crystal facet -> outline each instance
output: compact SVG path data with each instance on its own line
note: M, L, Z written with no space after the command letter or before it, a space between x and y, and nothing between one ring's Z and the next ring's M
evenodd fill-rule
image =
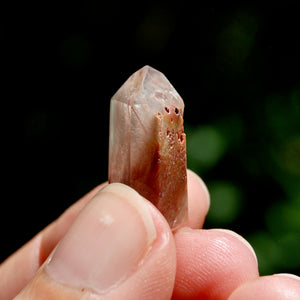
M187 219L187 185L186 162L186 140L183 128L183 115L184 103L178 93L162 73L148 66L147 65L133 74L123 85L111 99L110 114L109 159L109 183L119 182L129 185L155 205L165 217L172 229L178 228Z

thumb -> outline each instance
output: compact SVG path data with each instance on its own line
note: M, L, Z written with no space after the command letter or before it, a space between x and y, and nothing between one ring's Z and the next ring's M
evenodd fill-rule
M175 247L170 229L163 217L151 204L132 189L122 184L110 184L99 192L89 204L83 209L66 234L40 269L34 278L15 299L90 299L171 299L176 269Z

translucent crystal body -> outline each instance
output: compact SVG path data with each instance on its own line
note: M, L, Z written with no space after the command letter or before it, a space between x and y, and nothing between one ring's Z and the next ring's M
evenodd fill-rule
M109 182L119 182L129 185L154 204L163 214L173 229L178 228L187 218L187 188L185 135L183 129L183 114L184 104L180 96L162 73L146 65L130 77L111 99L110 114L109 159Z

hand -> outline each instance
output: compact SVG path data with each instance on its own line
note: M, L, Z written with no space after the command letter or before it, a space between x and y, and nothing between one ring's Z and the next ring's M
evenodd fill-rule
M242 237L231 231L218 229L204 230L195 228L202 228L209 206L209 195L205 186L199 177L188 170L189 214L189 226L172 233L164 218L154 206L130 188L121 184L101 184L67 210L56 220L0 265L0 299L10 299L15 296L19 299L131 299L227 299L231 300L244 299L300 299L300 279L293 275L278 275L259 277L256 257L252 248Z

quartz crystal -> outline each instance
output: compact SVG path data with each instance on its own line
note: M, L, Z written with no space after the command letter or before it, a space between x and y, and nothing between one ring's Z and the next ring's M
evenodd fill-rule
M188 208L187 203L186 143L186 138L183 128L183 115L184 103L178 93L162 73L148 66L147 65L133 74L121 87L111 99L110 108L109 162L109 183L120 182L130 186L154 204L166 218L172 229L176 229L186 221Z

